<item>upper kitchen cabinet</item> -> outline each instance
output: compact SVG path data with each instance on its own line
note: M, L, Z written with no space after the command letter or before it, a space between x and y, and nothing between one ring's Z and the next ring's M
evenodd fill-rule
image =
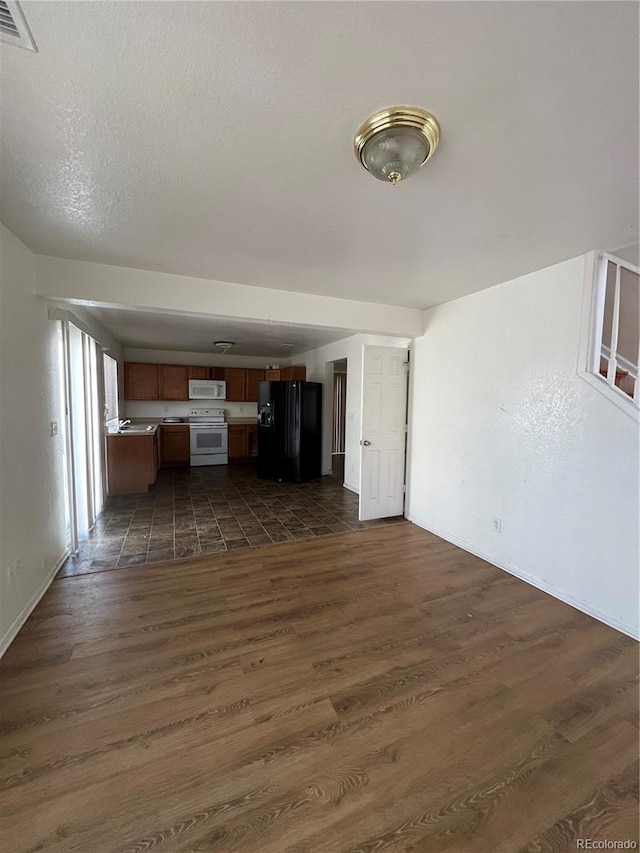
M231 402L235 401L243 403L246 399L246 374L247 372L245 368L224 368L224 379L226 382L226 400Z
M158 365L154 364L125 362L124 367L124 379L125 399L130 400L159 400L159 374Z
M188 369L188 379L206 380L210 378L209 373L211 368L204 366L190 366ZM210 377L215 378L217 377Z
M183 401L189 399L189 386L188 381L190 368L182 365L158 365L159 381L159 399L169 401Z
M292 366L281 369L266 369L264 379L272 381L289 381L293 380L302 381L306 380L306 366L302 365L297 366Z
M285 381L294 380L302 381L306 380L306 368L303 364L302 366L292 366L285 368L280 371L280 378Z
M245 400L249 402L258 402L258 382L265 380L265 370L261 369L246 369L246 393Z

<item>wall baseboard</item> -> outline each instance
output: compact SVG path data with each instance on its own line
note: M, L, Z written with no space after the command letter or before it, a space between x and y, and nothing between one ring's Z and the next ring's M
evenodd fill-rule
M3 656L37 605L48 589L55 576L68 556L68 552L66 550L53 566L44 579L41 585L16 618L12 624L0 639L0 659Z
M348 483L343 483L343 487L348 490L358 495L360 494L360 490L356 488L347 484Z
M494 559L468 543L444 531L439 530L425 521L415 516L407 515L407 519L418 526L495 566L576 609L636 640L640 640L638 629L615 616L604 612L588 603L578 599L561 589L546 581L510 565L498 562Z

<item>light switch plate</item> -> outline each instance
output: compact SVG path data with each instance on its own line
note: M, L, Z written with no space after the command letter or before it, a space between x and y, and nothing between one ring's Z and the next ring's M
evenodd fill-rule
M59 432L58 427L58 422L55 420L51 420L50 423L50 435L53 437L57 436Z

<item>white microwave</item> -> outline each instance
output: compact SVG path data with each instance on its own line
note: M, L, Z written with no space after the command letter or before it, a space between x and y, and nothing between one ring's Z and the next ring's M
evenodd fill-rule
M218 400L224 401L226 398L226 382L223 380L205 380L191 379L189 382L189 399L195 399Z

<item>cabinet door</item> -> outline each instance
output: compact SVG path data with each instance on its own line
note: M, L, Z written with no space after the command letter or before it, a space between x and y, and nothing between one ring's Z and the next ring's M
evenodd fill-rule
M188 367L180 365L159 365L158 367L160 382L160 400L186 400L189 398L188 387Z
M206 380L209 379L209 372L210 368L206 366L190 366L188 369L188 379Z
M159 400L159 395L158 367L156 364L140 363L130 363L126 362L124 366L124 374L125 396L125 400Z
M224 378L226 382L226 400L242 402L246 401L246 370L243 368L224 368Z
M259 369L246 369L246 393L245 400L251 402L258 402L258 382L265 380L265 370Z
M306 366L290 366L280 371L282 380L306 380Z
M265 371L265 379L268 381L279 381L281 378L281 371L278 369L269 369Z
M220 366L213 366L208 368L209 372L208 378L212 380L225 380L225 368Z
M230 460L235 459L242 459L246 458L248 454L247 445L247 430L245 425L230 424L228 428L228 455Z
M178 426L164 425L162 428L162 462L170 464L188 464L190 457L190 436L188 426Z

